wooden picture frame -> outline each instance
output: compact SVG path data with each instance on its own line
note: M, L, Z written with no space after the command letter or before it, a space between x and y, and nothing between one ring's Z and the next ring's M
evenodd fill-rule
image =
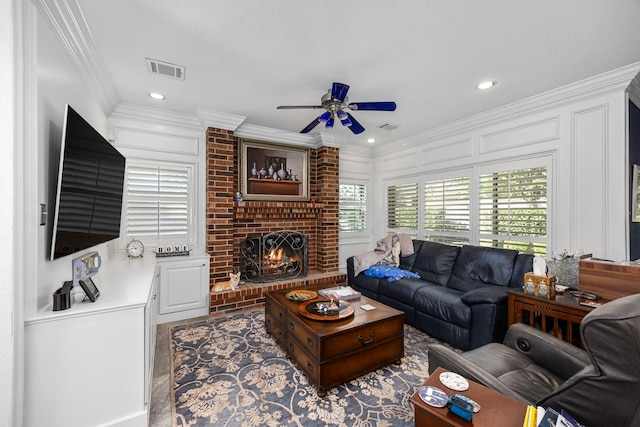
M309 149L279 144L247 140L241 140L239 147L239 187L244 200L309 201Z

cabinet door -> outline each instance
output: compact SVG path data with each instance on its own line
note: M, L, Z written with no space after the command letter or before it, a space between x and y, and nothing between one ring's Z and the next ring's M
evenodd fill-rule
M158 308L158 299L157 294L159 278L159 271L155 273L152 288L150 293L150 297L145 307L145 391L145 404L148 404L150 400L151 390L151 384L153 373L155 351L156 339L156 331Z
M160 265L160 314L164 314L207 307L208 299L208 266L206 261L200 260L192 260L190 261L181 261L164 263Z

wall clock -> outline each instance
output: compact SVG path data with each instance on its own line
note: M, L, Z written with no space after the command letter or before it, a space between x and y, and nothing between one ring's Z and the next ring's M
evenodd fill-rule
M126 246L126 248L127 254L129 258L135 258L142 257L144 252L144 246L142 242L138 240L134 239L132 239Z

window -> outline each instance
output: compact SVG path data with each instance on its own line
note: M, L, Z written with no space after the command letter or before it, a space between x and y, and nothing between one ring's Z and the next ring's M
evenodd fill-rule
M391 185L387 187L387 224L388 232L404 232L408 234L417 235L418 229L419 206L418 199L418 182L400 185Z
M468 244L470 232L470 177L460 177L427 181L424 186L424 235L427 240L452 244Z
M181 240L185 242L189 240L192 225L193 202L191 189L194 175L193 166L189 165L165 165L134 163L128 165L127 170L126 209L126 230L127 238L135 237L147 242L152 243Z
M366 231L366 186L363 184L340 184L339 189L339 232L362 232Z
M481 174L479 178L479 241L481 245L514 249L527 253L538 255L546 255L547 217L547 167L530 168Z

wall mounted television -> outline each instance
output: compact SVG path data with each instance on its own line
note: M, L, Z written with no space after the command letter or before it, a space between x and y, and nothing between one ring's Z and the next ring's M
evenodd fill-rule
M56 196L55 211L50 259L52 260L72 254L119 237L125 169L125 157L70 106L66 104L64 120Z

